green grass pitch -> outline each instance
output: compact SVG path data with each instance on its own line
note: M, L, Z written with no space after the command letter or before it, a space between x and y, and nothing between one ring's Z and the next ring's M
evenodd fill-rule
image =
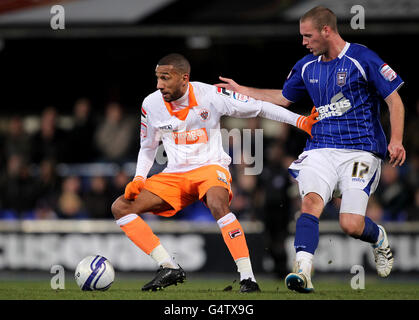
M228 278L217 278L189 277L185 283L168 287L163 290L155 292L142 292L141 288L151 277L135 278L116 278L111 288L107 291L87 292L81 291L71 277L66 277L65 289L53 290L50 285L50 279L36 280L3 279L0 283L0 300L167 300L295 300L419 300L419 281L399 281L392 279L379 279L375 277L367 278L365 282L365 289L353 290L350 285L350 279L337 279L329 278L313 279L316 292L309 294L301 294L286 290L283 279L269 278L257 279L262 291L261 293L243 294L238 293L239 286L238 282Z

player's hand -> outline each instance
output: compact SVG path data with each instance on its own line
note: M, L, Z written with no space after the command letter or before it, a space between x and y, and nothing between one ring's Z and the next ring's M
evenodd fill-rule
M389 163L394 167L398 166L402 166L405 161L406 157L406 152L401 142L390 141L388 148L390 158Z
M296 126L302 130L308 133L312 139L312 137L311 130L313 125L319 121L319 120L315 119L319 116L319 113L317 112L315 107L313 107L311 111L311 113L308 117L304 116L300 116L297 120Z
M141 190L144 186L145 182L145 178L141 176L137 176L132 180L134 181L129 182L126 187L125 190L124 198L128 200L132 200L136 199Z
M221 76L219 76L219 79L224 82L222 83L218 83L214 85L221 88L224 88L228 90L233 91L240 93L245 94L244 90L242 89L244 89L241 85L237 84L234 80L229 78L225 78Z

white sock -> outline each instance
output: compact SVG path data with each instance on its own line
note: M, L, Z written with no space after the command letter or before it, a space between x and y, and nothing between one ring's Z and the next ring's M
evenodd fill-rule
M160 266L166 267L174 269L178 269L179 267L168 253L164 247L160 244L155 248L153 250L150 254L151 258L153 258L157 263Z
M256 280L253 273L251 264L250 259L250 258L245 257L247 258L242 258L238 259L235 261L238 269L238 271L240 274L240 281L244 280L245 279L251 278L252 281L256 282Z
M118 226L122 226L129 223L130 222L137 218L138 216L139 215L133 213L131 214L126 215L121 218L117 220L116 221L116 222Z
M217 224L218 224L220 229L235 221L236 220L236 216L231 212L230 212L218 220L217 219Z
M312 264L314 255L310 253L304 251L300 251L296 253L296 261L299 266L299 269L301 269L296 271L299 272L303 272L303 273L308 275L311 276Z

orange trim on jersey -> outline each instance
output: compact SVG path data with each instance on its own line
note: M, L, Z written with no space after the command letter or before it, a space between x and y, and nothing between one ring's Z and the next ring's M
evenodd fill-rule
M188 97L189 101L189 105L183 109L175 112L172 110L172 106L170 102L165 102L167 101L163 100L165 105L167 109L170 114L175 116L180 120L185 120L188 114L190 108L197 106L197 102L194 94L193 87L190 82L189 85L189 95Z

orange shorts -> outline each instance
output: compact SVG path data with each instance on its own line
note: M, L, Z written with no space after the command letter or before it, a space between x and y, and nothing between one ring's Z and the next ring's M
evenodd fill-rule
M144 188L163 199L174 208L163 212L153 213L157 215L168 217L172 216L182 209L198 200L202 201L204 196L211 187L218 186L226 188L229 193L229 201L231 201L233 194L231 188L232 179L229 171L218 165L209 165L189 171L180 173L159 173L150 177L146 180Z

